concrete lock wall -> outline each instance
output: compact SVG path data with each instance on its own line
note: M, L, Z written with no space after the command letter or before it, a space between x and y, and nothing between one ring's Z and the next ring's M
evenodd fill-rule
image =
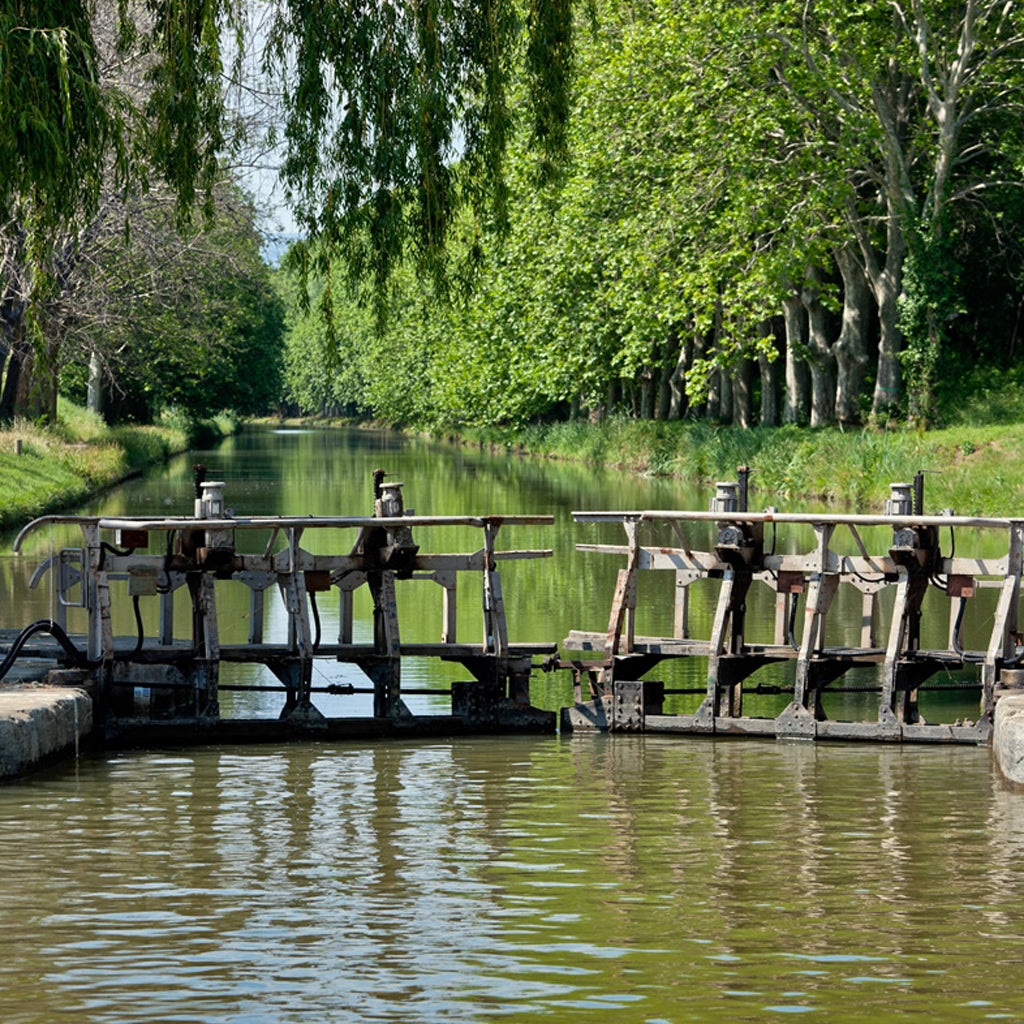
M993 739L993 752L1002 774L1013 783L1024 784L1024 695L1002 696L995 708Z
M0 777L7 777L23 773L51 756L73 748L78 740L92 730L92 700L84 690L72 687L27 687L0 690Z

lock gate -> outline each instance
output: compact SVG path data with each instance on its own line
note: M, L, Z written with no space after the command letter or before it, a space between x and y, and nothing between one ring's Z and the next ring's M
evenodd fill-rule
M746 512L745 481L720 483L710 511L574 512L577 523L618 523L625 532L625 544L578 544L576 550L624 559L613 594L608 627L603 631L571 630L561 646L582 656L551 661L548 666L574 672L574 706L563 709L562 728L818 739L902 741L984 744L990 741L995 703L1004 692L1024 687L1024 650L1018 630L1024 520L921 513L921 475L913 485L895 483L884 514ZM948 722L926 721L918 700L936 673L971 671L980 694L977 715ZM666 695L683 692L643 677L660 663L693 658L707 669L700 704L693 712L669 714L663 709ZM877 694L877 714L858 721L835 720L827 714L825 694L853 670L868 670L873 681L866 687ZM773 692L752 679L762 668L788 664L793 677L790 702L773 718L744 713L744 694ZM674 576L672 635L643 635L639 620L652 607L644 588L654 573ZM835 642L826 628L835 597L845 589L859 595L862 610L860 636ZM995 606L984 647L972 651L964 648L964 618L968 603L986 590L995 590ZM747 603L756 588L766 588L775 602L771 635L754 640L748 627ZM930 649L921 643L925 595L937 595L949 610L926 613L944 621L944 645ZM713 614L704 636L692 635L691 589L710 588ZM643 531L671 535L673 544L643 542ZM703 550L689 539L710 530L715 542ZM870 547L864 537L878 526L885 545ZM1000 550L996 557L967 550L971 547ZM787 541L787 531L814 542Z
M224 509L223 483L208 481L197 466L195 509L192 517L111 517L47 516L28 524L14 541L17 552L29 534L53 523L74 524L81 532L81 545L56 552L38 567L30 585L39 586L49 573L57 607L52 620L33 624L36 634L24 653L53 658L92 680L99 720L105 721L108 740L268 738L294 734L353 736L501 730L555 731L556 714L531 707L529 689L532 658L555 653L554 642L514 643L508 635L499 566L509 560L551 557L551 550L500 550L498 532L524 525L551 525L551 516L416 516L404 510L400 483L385 483L383 471L374 473L374 510L371 516L239 517ZM408 657L431 657L463 666L468 679L450 684L451 715L412 715L403 700L402 663ZM434 590L440 597L440 633L433 642L407 642L400 633L397 593L408 587ZM220 715L220 694L225 689L275 690L283 698L278 720L226 719ZM248 589L248 637L244 643L222 643L217 594L227 585ZM483 635L472 641L459 635L457 594L466 575L477 577L483 616ZM326 718L313 699L323 694L373 694L372 718ZM264 664L277 681L272 686L221 685L220 668L227 662ZM324 659L358 666L368 685L313 685L313 664ZM430 553L419 543L442 528L457 528L475 535L480 543L461 553ZM353 602L358 591L369 592L373 610L373 641L359 643L354 636ZM264 634L268 605L277 596L286 611L287 635L268 641ZM114 606L128 597L133 607L137 636L114 636ZM338 636L324 639L318 609L327 596L338 603ZM157 634L146 635L140 608L148 601L159 606ZM175 594L187 594L188 624L175 621ZM323 550L339 533L350 538L340 551ZM69 612L85 625L84 633L69 634Z

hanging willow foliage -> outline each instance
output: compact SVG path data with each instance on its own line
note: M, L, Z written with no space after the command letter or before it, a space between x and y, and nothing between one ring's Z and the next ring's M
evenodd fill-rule
M281 134L286 148L284 176L300 225L330 259L342 255L354 276L371 280L381 303L396 265L412 252L441 289L445 288L447 240L462 203L503 226L507 220L504 157L512 126L512 80L519 61L525 64L533 128L543 174L550 175L565 147L572 50L572 0L479 0L259 0L271 15L266 38L238 41L238 48L265 45L265 69L280 77L284 94ZM222 41L241 24L246 0L0 0L0 217L9 222L13 204L30 205L38 229L75 224L95 208L103 175L121 186L143 187L154 172L174 188L184 218L215 179L224 136ZM97 10L113 11L122 49L141 48L149 60L145 95L134 97L99 80L95 31Z
M113 126L98 82L88 3L81 0L56 0L50 3L8 2L0 4L0 224L10 220L12 203L29 195L50 210L74 210L96 200L103 158Z
M42 231L66 228L87 219L96 208L101 187L143 187L154 170L176 191L181 214L186 220L199 194L208 194L218 170L218 156L224 142L223 70L220 39L239 20L237 0L0 0L0 227L16 216L36 223ZM112 28L120 53L145 53L149 67L143 95L135 95L100 76L99 37Z
M385 0L379 3L345 0L327 5L311 0L280 0L270 38L268 66L286 82L285 179L307 237L317 240L322 263L344 254L353 277L372 280L380 309L394 268L402 257L413 251L440 290L445 289L447 239L460 204L468 203L503 227L507 218L503 162L512 122L510 90L517 59L525 58L534 118L534 134L545 168L555 167L565 147L572 48L571 0L534 0L525 15L512 0Z

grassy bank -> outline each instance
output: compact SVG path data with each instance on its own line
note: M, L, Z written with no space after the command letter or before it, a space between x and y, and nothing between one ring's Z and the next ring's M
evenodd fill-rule
M0 528L12 529L37 516L69 508L146 467L234 429L234 423L226 418L197 425L169 418L156 425L107 427L99 417L62 401L57 426L44 428L27 422L17 422L0 430Z
M1024 423L991 425L975 422L927 432L784 428L744 430L701 422L669 423L617 419L598 424L576 422L531 426L515 431L466 429L461 436L467 441L514 450L529 454L615 465L645 473L676 476L695 481L735 480L737 465L751 467L754 503L793 508L802 500L826 501L861 509L880 509L892 481L910 481L918 469L926 471L926 505L930 511L950 507L962 514L1024 515Z

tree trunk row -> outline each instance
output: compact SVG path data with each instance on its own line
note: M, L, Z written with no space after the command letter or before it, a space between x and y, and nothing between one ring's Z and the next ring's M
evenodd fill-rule
M900 390L899 359L900 337L896 322L897 289L890 274L894 267L875 266L865 270L857 246L851 245L833 252L835 270L841 283L842 309L837 314L826 298L834 283L821 268L808 268L803 285L783 299L781 316L756 324L756 335L761 343L754 357L736 359L711 371L704 403L694 404L686 394L687 372L699 361L723 350L726 329L722 315L705 337L674 334L653 354L650 368L632 382L620 382L623 392L630 396L627 406L632 414L646 419L673 420L697 415L743 427L794 424L856 426L869 414L879 414L896 403ZM877 380L873 396L865 395L865 382L873 354L872 331L877 329ZM605 409L615 408L612 385Z

